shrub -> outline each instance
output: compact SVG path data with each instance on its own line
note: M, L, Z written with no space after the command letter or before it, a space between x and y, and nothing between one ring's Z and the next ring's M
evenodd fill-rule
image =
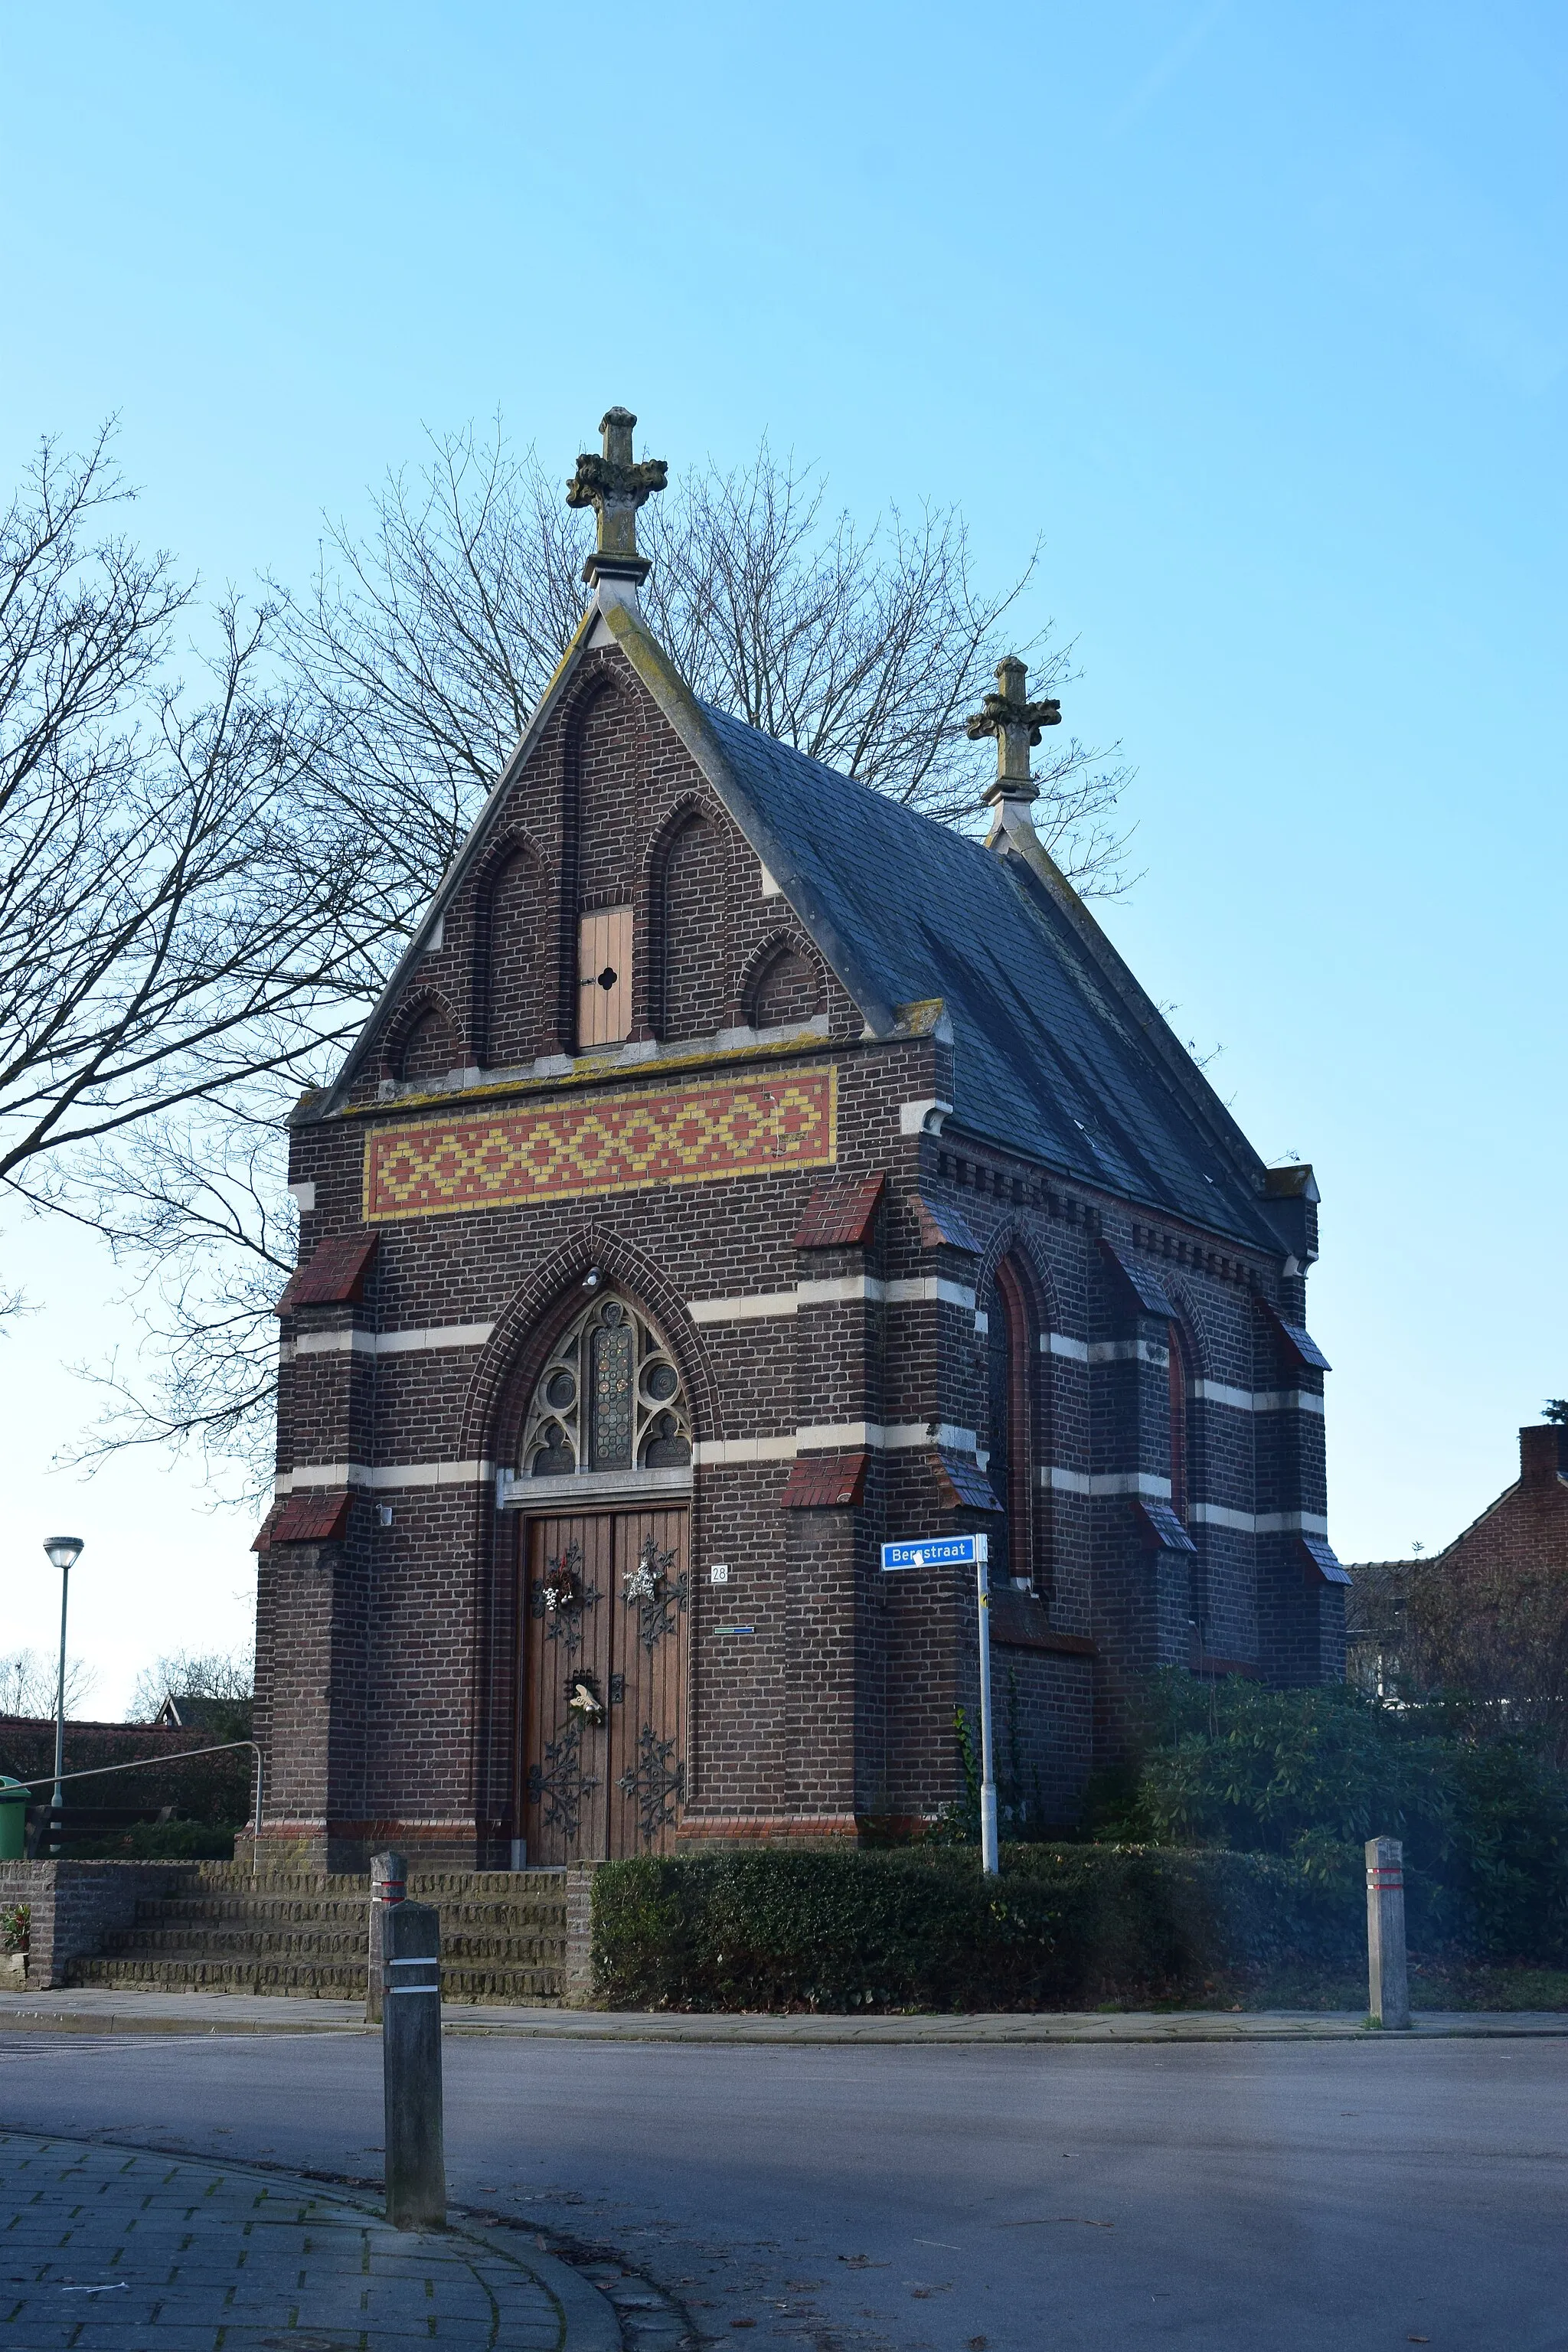
M232 1860L234 1841L239 1825L195 1821L134 1822L122 1831L92 1837L68 1838L64 1849L70 1859L173 1859Z
M984 1878L972 1850L924 1848L899 1853L759 1853L626 1860L603 1865L593 1881L595 1981L607 2006L703 2010L852 2009L1026 2010L1120 2000L1172 2000L1202 1997L1223 1973L1263 1969L1287 1958L1341 1965L1359 1955L1362 1915L1289 1864L1262 1856L1073 1845L1008 1847L1000 1878Z
M1554 1960L1568 1953L1568 1777L1531 1738L1483 1736L1458 1701L1398 1707L1347 1685L1272 1691L1236 1677L1213 1686L1172 1672L1150 1678L1130 1765L1098 1780L1089 1795L1094 1834L1274 1855L1349 1900L1363 1885L1364 1840L1386 1833L1405 1841L1410 1940L1419 1948L1458 1948L1489 1957Z

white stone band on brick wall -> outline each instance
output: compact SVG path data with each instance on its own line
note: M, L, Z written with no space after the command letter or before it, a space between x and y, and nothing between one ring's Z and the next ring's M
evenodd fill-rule
M496 1327L490 1322L420 1328L379 1333L358 1330L343 1330L307 1334L280 1347L280 1360L286 1362L305 1355L352 1352L378 1356L449 1349L481 1348L489 1342Z
M1162 1368L1169 1363L1169 1350L1158 1343L1143 1339L1125 1339L1090 1343L1054 1330L1040 1334L1038 1343L1040 1353L1059 1356L1074 1362L1094 1365L1121 1361L1140 1361Z
M1087 1475L1057 1465L1042 1467L1038 1475L1042 1487L1085 1496L1135 1495L1169 1502L1172 1498L1171 1481L1150 1473ZM1207 1502L1187 1505L1185 1516L1190 1523L1212 1526L1250 1535L1299 1532L1327 1538L1328 1523L1324 1516L1303 1512L1253 1514Z
M787 1289L759 1294L740 1294L689 1301L688 1311L696 1324L704 1325L790 1317L805 1307L826 1303L862 1301L900 1304L936 1300L973 1312L976 1298L973 1288L936 1276L910 1277L886 1281L861 1274L834 1277L808 1278Z
M354 1464L306 1465L274 1478L274 1492L281 1496L296 1489L348 1487L367 1490L391 1488L473 1485L490 1481L494 1474L494 1464L481 1460L390 1465L374 1467Z
M1321 1395L1300 1391L1253 1391L1203 1379L1192 1383L1192 1394L1198 1401L1222 1404L1237 1410L1258 1413L1285 1411L1296 1411L1323 1415L1326 1402Z
M1170 1478L1144 1473L1084 1474L1058 1465L1047 1465L1040 1469L1039 1479L1042 1487L1084 1496L1142 1496L1152 1499L1169 1501L1173 1494Z
M921 1423L887 1425L856 1423L801 1425L793 1434L697 1442L692 1449L694 1465L703 1466L793 1459L799 1452L856 1449L895 1450L940 1446L951 1451L975 1453L976 1433L952 1424Z

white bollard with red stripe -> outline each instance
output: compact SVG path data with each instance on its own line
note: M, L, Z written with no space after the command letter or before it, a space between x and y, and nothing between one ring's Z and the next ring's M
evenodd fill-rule
M1379 1837L1368 1841L1365 1844L1369 1971L1369 2014L1372 2023L1389 2029L1407 2029L1411 2026L1406 1954L1402 1844L1398 1840Z

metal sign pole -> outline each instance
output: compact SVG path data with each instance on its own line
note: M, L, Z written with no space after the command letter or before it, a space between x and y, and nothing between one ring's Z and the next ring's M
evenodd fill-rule
M987 1538L976 1538L976 1569L982 1748L981 1820L982 1868L984 1874L995 1874L999 1872L996 1790L994 1784L991 1680Z

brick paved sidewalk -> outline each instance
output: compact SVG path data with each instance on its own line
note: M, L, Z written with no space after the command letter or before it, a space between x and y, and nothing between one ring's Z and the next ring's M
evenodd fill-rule
M98 2144L0 2132L0 2347L14 2352L378 2352L381 2346L434 2342L464 2352L619 2352L621 2335L612 2306L592 2286L549 2255L521 2257L460 2231L401 2233L369 2209L297 2179Z

